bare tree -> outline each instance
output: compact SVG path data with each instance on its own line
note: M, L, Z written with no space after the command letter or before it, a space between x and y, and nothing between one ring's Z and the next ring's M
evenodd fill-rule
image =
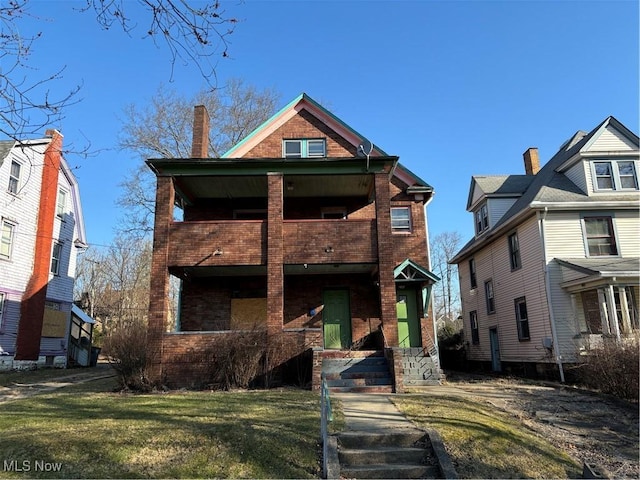
M449 262L460 248L462 240L461 233L454 231L446 231L435 236L431 241L433 266L436 273L441 279L434 293L434 308L437 321L452 322L456 322L461 310L459 291L457 284L457 267Z
M204 90L192 97L186 97L161 85L147 106L130 105L125 108L120 147L136 154L143 160L149 158L189 158L191 154L193 107L199 104L205 105L211 118L209 153L210 157L219 157L265 121L275 112L280 96L272 89L259 90L238 79L231 79L224 88L213 90ZM154 178L147 166L141 162L120 184L122 191L117 204L127 211L119 229L127 234L145 235L152 231L155 196Z
M95 16L99 28L108 30L116 25L129 35L140 29L144 29L143 38L151 39L157 45L163 44L169 53L171 79L177 62L195 66L210 88L216 87L216 64L212 59L228 56L228 37L234 30L237 20L227 15L218 2L203 2L196 5L186 0L84 0L84 6L76 9L76 14L89 12ZM37 66L30 64L29 59L37 41L44 35L41 31L27 36L22 34L22 21L26 19L41 20L29 11L29 0L6 0L0 3L0 58L2 62L0 70L0 134L16 140L27 137L62 119L66 107L80 100L78 94L81 88L80 84L65 92L56 93L55 88L65 69L63 64L54 72L37 73ZM132 14L145 19L147 23L141 27L132 21Z

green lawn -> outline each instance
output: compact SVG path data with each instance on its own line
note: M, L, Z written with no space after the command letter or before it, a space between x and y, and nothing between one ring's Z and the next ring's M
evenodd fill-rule
M139 478L144 477L161 478L317 478L319 474L319 395L308 391L294 390L243 392L184 392L164 394L128 395L111 392L113 378L66 388L27 399L2 404L0 410L0 478ZM36 471L44 463L49 463L51 468L60 463L60 471ZM30 467L29 471L16 472L16 465Z
M441 436L458 473L461 478L581 478L581 467L568 456L528 429L517 419L481 401L433 395L410 396L395 397L394 402L402 412L419 426L435 429Z

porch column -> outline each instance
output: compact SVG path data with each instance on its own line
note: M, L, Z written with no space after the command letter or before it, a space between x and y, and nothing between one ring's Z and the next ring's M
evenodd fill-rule
M628 307L628 301L625 287L617 287L618 292L621 311L623 330L624 333L631 333L632 329L631 324L631 318L630 313Z
M268 187L267 239L267 334L271 335L282 331L284 312L284 281L283 264L284 260L283 243L283 174L276 172L267 173Z
M611 331L605 294L605 289L598 288L597 290L599 310L600 310L601 325L602 333L605 334L610 334Z
M375 173L375 182L376 226L377 230L378 258L380 298L380 309L382 325L386 342L386 347L399 347L396 305L396 294L394 276L394 248L391 228L389 178L387 173Z
M614 289L613 285L608 285L605 291L606 302L607 308L610 327L612 327L612 330L615 334L618 341L620 340L620 327L618 321L615 300Z
M169 284L168 257L170 244L169 233L170 225L173 220L173 212L175 196L175 191L172 177L158 177L157 182L154 227L153 249L150 274L150 291L147 341L148 355L151 365L151 374L158 379L162 372L162 352L163 335L166 330L169 310Z

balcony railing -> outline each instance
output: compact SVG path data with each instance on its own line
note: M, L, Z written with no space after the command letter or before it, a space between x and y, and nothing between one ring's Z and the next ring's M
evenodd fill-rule
M266 265L267 239L267 222L263 220L223 220L213 221L173 222L169 229L169 266L195 266ZM289 264L314 263L318 264L361 263L375 263L377 259L377 236L375 220L367 219L355 219L353 220L285 220L283 224L284 263Z

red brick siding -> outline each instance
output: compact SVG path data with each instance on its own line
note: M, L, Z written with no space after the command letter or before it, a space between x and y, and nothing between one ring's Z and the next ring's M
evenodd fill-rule
M266 265L266 221L218 221L216 222L178 222L170 225L169 266L177 266L256 265ZM214 255L215 250L220 250L222 254Z
M299 264L304 263L372 263L377 261L377 248L375 224L374 220L316 220L314 221L285 221L284 226L284 237L286 241L284 247L284 255L285 263ZM331 246L332 252L324 251Z
M244 157L249 158L283 158L282 143L283 139L318 138L326 138L327 157L351 157L356 156L356 148L312 115L303 109L301 112L276 130L259 144L249 151Z
M284 309L283 295L284 291L283 286L284 280L283 261L283 174L268 175L268 190L269 194L267 228L268 226L267 267L267 330L269 334L274 334L282 330Z

